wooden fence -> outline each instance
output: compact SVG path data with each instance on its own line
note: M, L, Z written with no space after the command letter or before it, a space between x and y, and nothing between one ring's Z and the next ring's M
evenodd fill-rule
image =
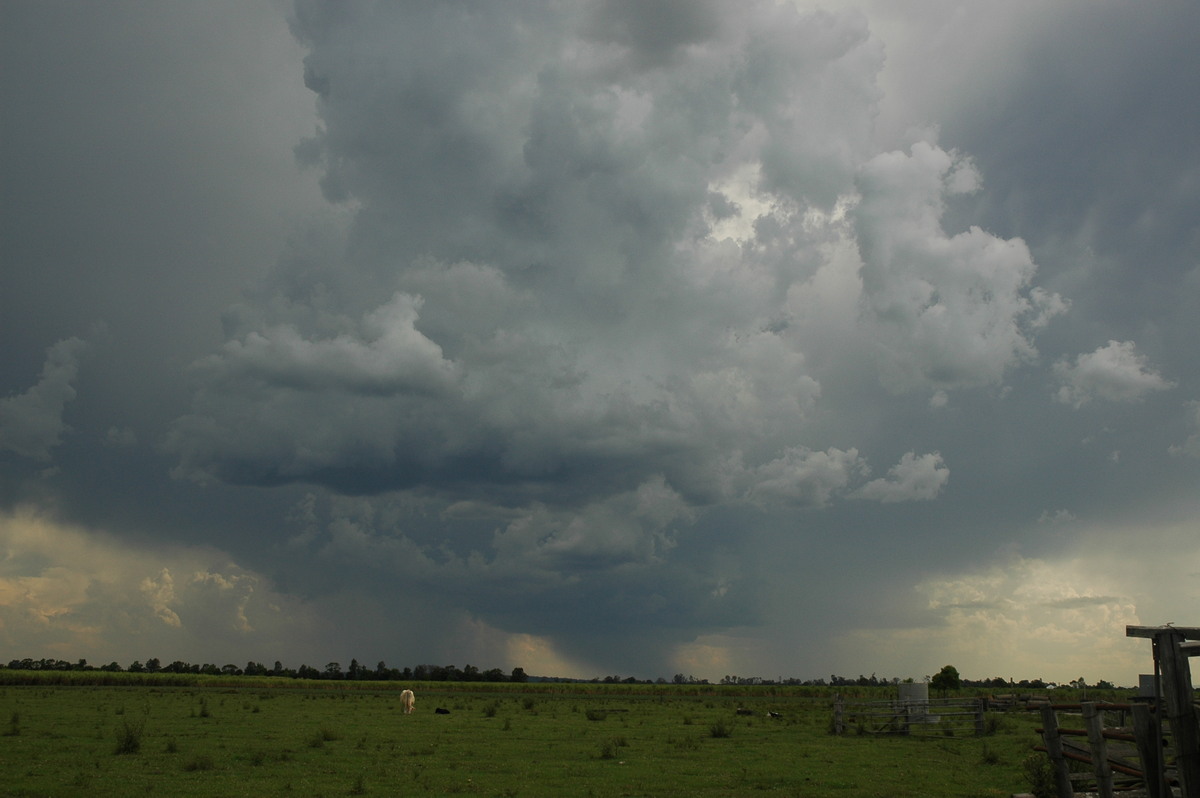
M840 696L835 699L833 726L835 734L844 734L848 728L863 734L920 735L937 736L982 736L985 732L984 714L987 708L987 698L901 700L846 702Z
M1093 789L1102 798L1110 798L1126 787L1139 787L1148 798L1200 798L1200 716L1191 682L1188 657L1200 654L1200 628L1129 626L1126 636L1148 638L1152 641L1154 660L1154 694L1128 704L1087 702L1075 705L1051 704L1040 707L1042 744L1034 748L1048 754L1054 775L1056 793L1059 798L1073 798L1076 784ZM1059 725L1069 717L1065 713L1076 713L1082 729ZM1116 722L1106 726L1106 716Z

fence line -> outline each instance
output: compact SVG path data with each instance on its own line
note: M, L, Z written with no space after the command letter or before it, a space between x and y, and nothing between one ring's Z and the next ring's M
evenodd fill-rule
M947 699L898 699L882 701L848 702L839 696L835 699L833 727L836 734L843 734L850 725L862 734L883 734L949 736L982 736L985 731L984 714L987 708L987 698Z

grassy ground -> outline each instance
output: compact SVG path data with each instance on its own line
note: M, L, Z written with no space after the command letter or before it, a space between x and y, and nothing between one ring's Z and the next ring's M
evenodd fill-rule
M311 796L457 794L495 796L739 796L765 794L849 798L1002 798L1028 787L1023 765L1035 740L1036 718L1022 713L990 716L987 737L897 738L829 734L829 700L810 691L704 691L672 686L580 692L592 686L485 686L439 692L429 683L417 683L417 708L411 716L399 713L399 684L233 686L210 682L210 686L88 686L34 685L0 687L0 770L4 796ZM737 707L754 710L752 715L737 715Z

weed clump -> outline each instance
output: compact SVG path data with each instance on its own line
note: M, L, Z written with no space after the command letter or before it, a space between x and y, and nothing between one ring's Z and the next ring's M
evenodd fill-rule
M1055 798L1057 790L1052 769L1047 757L1039 754L1028 756L1023 764L1026 775L1029 781L1030 791L1036 798Z
M208 754L199 754L189 759L183 766L183 770L189 772L214 770L215 766L214 760Z
M117 742L114 753L118 755L139 753L144 729L144 721L132 722L124 719L117 731Z
M732 727L721 720L715 723L710 725L709 730L711 738L727 738L731 736L732 732Z

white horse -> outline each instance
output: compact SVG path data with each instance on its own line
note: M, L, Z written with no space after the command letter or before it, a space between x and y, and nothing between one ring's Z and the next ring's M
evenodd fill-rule
M404 714L411 714L415 703L413 690L406 689L401 692L400 697Z

